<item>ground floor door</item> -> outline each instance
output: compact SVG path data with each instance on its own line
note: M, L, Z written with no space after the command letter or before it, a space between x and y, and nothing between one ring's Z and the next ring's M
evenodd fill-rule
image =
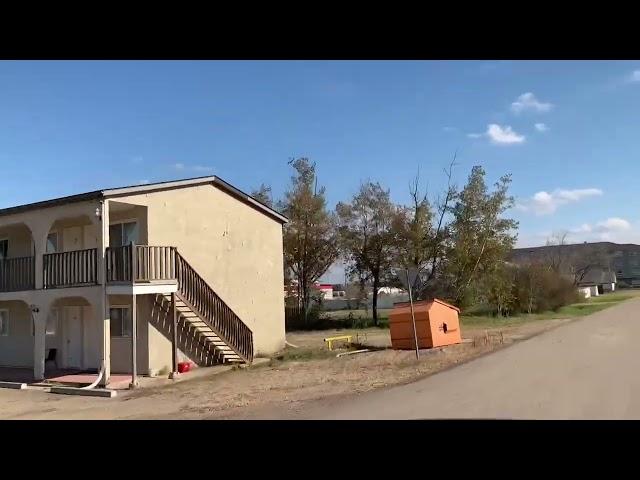
M82 307L78 306L67 306L65 309L65 326L66 348L66 366L69 368L82 368L83 340L83 326L81 314Z

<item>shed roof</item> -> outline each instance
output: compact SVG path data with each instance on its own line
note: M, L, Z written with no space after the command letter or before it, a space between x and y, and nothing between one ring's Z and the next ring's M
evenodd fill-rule
M435 303L443 305L447 307L456 310L459 314L461 311L459 308L444 301L436 298L435 299L418 301L413 302L415 307L416 305L420 306L425 305L429 308ZM403 307L410 306L410 302L398 302L393 304L395 308L396 307Z

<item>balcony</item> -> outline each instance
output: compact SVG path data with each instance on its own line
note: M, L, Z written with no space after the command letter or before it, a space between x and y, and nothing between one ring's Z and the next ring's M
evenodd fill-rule
M57 253L52 253L43 255L43 289L98 285L99 282L97 257L97 248Z
M35 259L32 255L27 257L9 258L0 260L0 292L10 292L32 290L35 288Z
M177 280L176 261L176 248L164 246L130 245L122 247L111 247L106 249L105 263L107 285L175 284ZM50 289L100 285L98 249L89 249L47 254L43 255L43 289ZM35 289L35 256L12 258L0 260L0 292L26 291Z

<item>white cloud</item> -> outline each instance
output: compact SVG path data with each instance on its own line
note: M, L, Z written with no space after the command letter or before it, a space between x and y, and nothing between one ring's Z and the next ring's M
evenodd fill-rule
M472 138L479 138L483 136L483 134L479 133L471 133L467 134L467 137Z
M172 166L177 170L184 170L185 166L183 163L176 163Z
M557 230L567 232L567 243L597 242L608 241L618 243L640 243L640 223L633 224L625 219L617 217L612 217L605 220L592 224L586 223L574 228ZM523 233L518 236L517 247L525 247L540 246L545 244L552 234L552 230L535 233Z
M603 195L603 191L596 188L588 188L586 189L577 189L571 190L561 189L557 189L550 193L543 191L537 192L529 199L516 205L519 210L533 213L540 216L554 213L559 206L571 203L575 203L587 198Z
M139 183L139 184L143 185L141 184L149 184L150 182L150 180L146 179L142 179L144 180L140 180Z
M512 102L511 107L512 112L518 114L522 112L529 111L540 113L548 112L553 108L553 104L541 102L537 99L533 93L528 92L519 96L516 101Z
M447 133L451 133L457 131L457 128L449 126L446 126L442 128L443 132Z
M598 231L604 232L613 231L623 231L630 230L631 226L630 222L624 219L617 217L613 217L598 223L596 227Z
M546 124L544 123L536 123L534 126L537 131L542 132L548 131L548 128Z
M631 83L640 82L640 70L635 70L628 76L627 81Z
M486 134L494 144L506 145L523 143L525 140L525 136L517 133L509 126L501 126L497 124L489 124L487 128Z
M632 225L628 220L618 217L612 217L592 225L585 223L579 227L568 230L568 239L572 242L595 242L599 241L628 242L637 242L640 237L640 230L634 229Z

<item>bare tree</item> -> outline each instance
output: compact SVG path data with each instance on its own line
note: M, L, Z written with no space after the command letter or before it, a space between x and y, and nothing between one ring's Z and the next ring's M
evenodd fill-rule
M273 204L272 191L270 186L262 183L259 188L252 191L251 196L256 200L273 209Z

